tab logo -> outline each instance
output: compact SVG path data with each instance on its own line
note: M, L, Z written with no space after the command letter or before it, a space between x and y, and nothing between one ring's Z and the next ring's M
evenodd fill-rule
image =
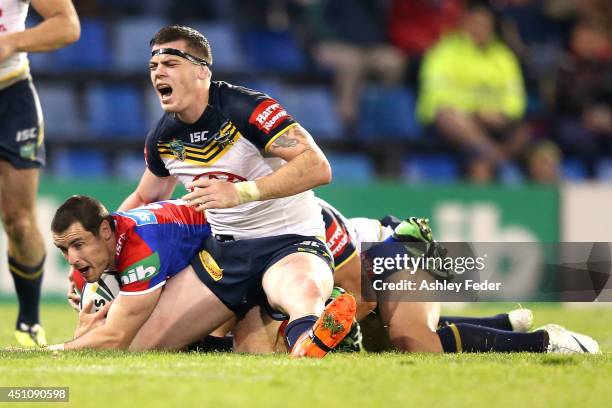
M150 280L159 273L160 264L158 252L156 252L141 261L126 268L121 274L121 284L125 285L136 282L145 282Z

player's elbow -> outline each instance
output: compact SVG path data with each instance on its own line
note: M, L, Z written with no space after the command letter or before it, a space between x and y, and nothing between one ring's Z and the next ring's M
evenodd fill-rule
M314 175L316 175L316 183L318 186L328 184L332 181L332 171L331 166L326 158L323 154L319 154L317 159L316 168L316 172L313 172Z
M69 15L64 17L64 22L62 25L62 34L58 45L61 47L69 45L79 40L81 33L81 26L78 18L75 13L75 15Z
M79 40L81 35L81 28L80 23L77 17L76 16L72 18L71 17L69 27L67 28L66 39L67 44L70 44L75 42Z

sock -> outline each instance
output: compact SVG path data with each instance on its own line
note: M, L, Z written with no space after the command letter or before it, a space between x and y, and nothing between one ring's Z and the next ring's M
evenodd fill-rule
M403 221L397 217L393 215L387 215L380 219L379 221L383 227L391 227L389 228L394 229Z
M507 313L486 317L474 317L452 316L440 316L438 327L443 327L451 324L466 323L501 330L511 331L513 330Z
M16 326L18 330L20 323L24 323L30 326L39 323L39 305L43 272L43 267L45 256L36 266L26 266L21 264L9 256L8 259L9 269L14 281L15 288L19 303L19 311Z
M292 321L288 323L285 329L285 336L289 349L293 348L299 337L304 333L311 329L314 324L319 318L315 315L307 315Z
M438 329L437 333L441 341L444 352L450 353L457 352L486 352L490 351L501 352L545 352L548 346L548 333L542 330L529 333L517 333L509 331L504 331L470 324L464 323L454 324Z

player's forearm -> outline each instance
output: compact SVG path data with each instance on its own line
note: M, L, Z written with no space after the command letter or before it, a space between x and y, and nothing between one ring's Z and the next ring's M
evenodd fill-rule
M42 52L57 49L72 43L78 40L80 36L80 24L77 15L58 14L49 18L32 28L19 32L8 34L7 40L13 43L16 48L16 52Z
M331 180L331 167L322 152L311 149L308 149L303 152L269 175L258 179L255 182L260 194L260 200L264 200L290 196L303 192L321 185L328 184Z
M121 203L122 204L118 207L117 211L126 211L143 205L147 204L136 191L132 193Z
M101 326L71 341L64 343L64 350L94 349L123 350L127 349L134 336L127 333L109 330L107 326Z

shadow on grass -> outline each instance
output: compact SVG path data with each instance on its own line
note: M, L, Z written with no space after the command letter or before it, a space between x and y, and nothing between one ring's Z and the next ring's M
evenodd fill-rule
M567 366L578 365L579 363L575 357L567 356L544 356L540 361L540 365L555 366Z

